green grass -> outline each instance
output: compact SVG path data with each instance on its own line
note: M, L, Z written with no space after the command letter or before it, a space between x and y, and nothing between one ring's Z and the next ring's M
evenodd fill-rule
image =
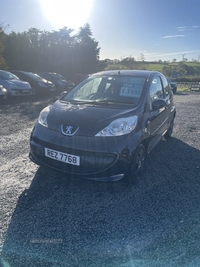
M189 86L188 87L183 85L178 85L177 87L177 91L180 92L188 91L194 91L199 92L199 88L192 88L192 90L191 90Z
M161 63L156 64L150 63L148 64L146 64L144 65L147 70L158 71L162 72L162 69L165 64L159 64Z
M178 84L177 89L178 92L190 91L190 88L183 86L179 86Z

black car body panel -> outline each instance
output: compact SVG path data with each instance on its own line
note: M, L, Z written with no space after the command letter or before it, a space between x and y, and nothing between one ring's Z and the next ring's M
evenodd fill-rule
M56 88L54 84L50 81L48 81L44 79L35 73L23 71L15 70L10 70L10 72L17 76L20 79L24 81L26 81L30 84L32 88L33 94L44 94L54 92L56 91Z
M173 101L173 96L167 82L166 78L159 72L142 71L109 71L95 74L90 76L77 85L48 108L48 115L44 116L44 125L41 119L46 111L42 111L38 121L35 126L31 134L30 143L30 159L34 162L45 167L52 168L66 172L73 175L78 175L89 179L104 180L105 178L109 180L117 180L121 178L130 171L130 167L140 144L144 145L147 152L150 152L153 148L166 133L175 117L176 111ZM98 87L99 92L91 94L92 98L98 94L104 89L108 91L106 83L114 81L126 82L120 84L120 89L119 93L121 101L115 101L109 98L90 100L82 99L77 100L77 95L80 95L81 90L88 93L88 89L83 88L94 81L94 84L91 88ZM156 85L162 86L162 90L152 88ZM130 81L134 81L137 80L135 87L131 85ZM101 81L96 87L95 83ZM150 94L155 92L155 96ZM66 161L62 160L65 156Z
M68 80L63 76L57 73L49 72L42 72L38 74L40 76L45 79L50 81L55 84L56 87L58 91L62 92L63 91L67 91L73 87L74 85L74 83Z

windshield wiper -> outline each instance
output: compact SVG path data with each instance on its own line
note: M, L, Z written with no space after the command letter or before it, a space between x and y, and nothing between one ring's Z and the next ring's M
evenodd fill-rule
M114 104L112 103L116 104L115 103L119 104L117 103L122 104L136 104L132 102L128 102L117 100L101 100L103 101L98 101L98 103L107 103L107 104L111 103Z
M95 100L90 101L78 100L70 100L69 102L73 104L89 104L96 105L107 104L105 105L112 104L125 104L127 105L134 104L136 103L130 102L121 101L111 100L97 100L93 101ZM63 100L62 101L67 102L69 101L65 100L61 99Z

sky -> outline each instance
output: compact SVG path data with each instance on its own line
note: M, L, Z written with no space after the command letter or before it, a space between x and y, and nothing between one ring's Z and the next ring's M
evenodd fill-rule
M26 31L31 28L36 28L40 30L53 31L66 27L74 30L74 34L88 22L92 31L92 37L99 43L101 60L108 58L121 60L127 57L132 57L137 60L141 60L143 54L145 61L171 60L175 59L180 62L182 59L195 60L200 60L200 0L99 0L0 0L1 15L0 16L0 23L3 24L6 34L12 31L19 32Z

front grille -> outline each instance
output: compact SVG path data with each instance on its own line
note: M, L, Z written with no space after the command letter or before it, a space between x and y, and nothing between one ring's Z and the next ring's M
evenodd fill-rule
M40 156L36 155L39 159L48 165L49 165L57 169L71 173L80 174L86 174L97 173L106 169L113 165L113 164L117 159L117 155L111 154L113 155L104 154L106 155L101 154L97 155L80 155L81 153L77 154L75 154L80 156L80 166L77 166L66 163L61 162L44 156Z
M27 95L31 93L31 90L29 89L11 89L15 92L16 92L20 95Z
M118 155L114 153L107 153L97 152L85 151L73 149L65 148L57 146L52 147L48 144L49 145L45 145L45 147L65 153L78 156L80 157L80 166L77 166L62 162L49 158L44 156L44 148L39 149L33 145L32 146L32 153L42 161L49 165L50 165L55 168L60 169L67 172L79 174L84 174L97 173L99 172L107 169L115 163L118 158Z

